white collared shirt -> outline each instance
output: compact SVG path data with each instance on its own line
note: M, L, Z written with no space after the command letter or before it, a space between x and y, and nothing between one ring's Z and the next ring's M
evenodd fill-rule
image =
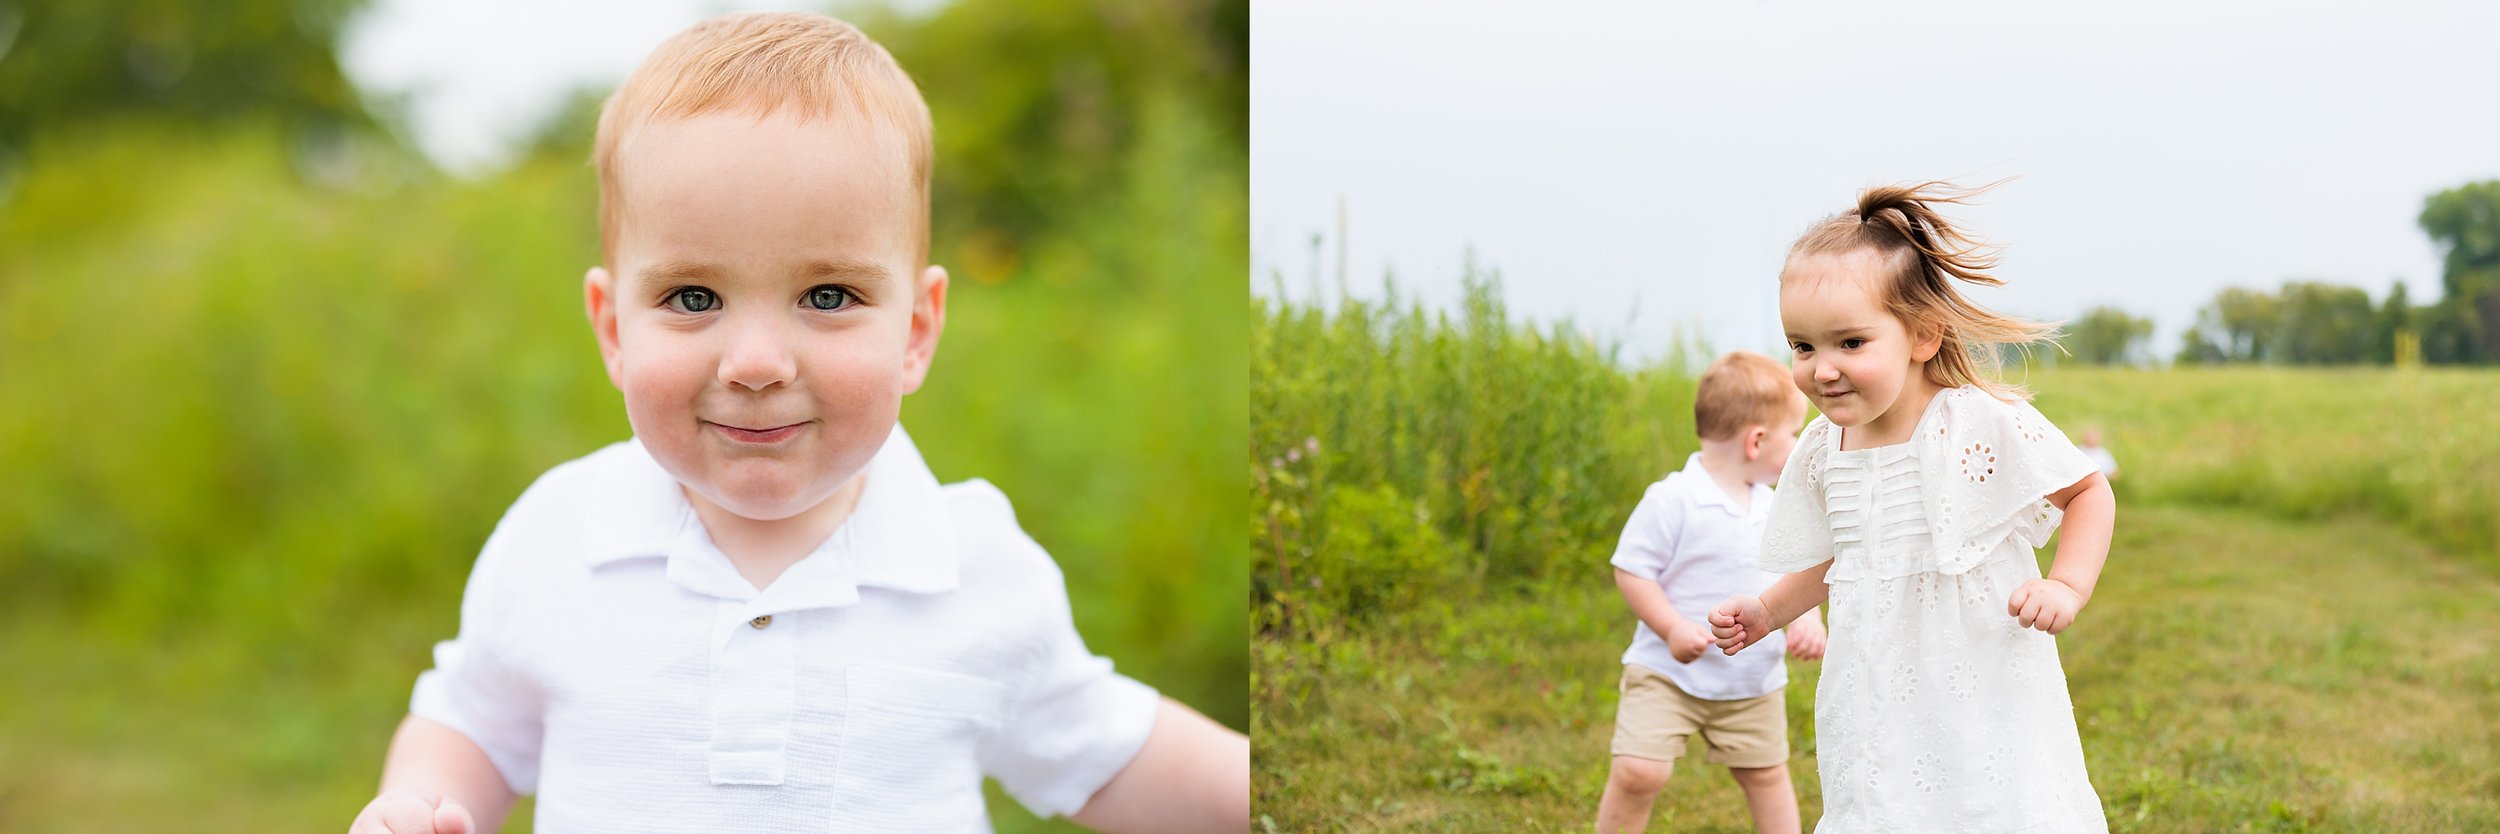
M515 502L486 544L468 581L458 638L436 646L436 667L418 679L410 712L460 731L483 749L515 792L537 794L536 825L541 831L988 831L980 784L987 774L1037 814L1072 814L1131 760L1148 735L1160 698L1087 651L1074 628L1060 572L1045 552L1022 532L1004 495L983 480L940 486L899 424L866 470L866 483L853 515L819 547L759 593L713 544L678 484L636 441L621 442L547 472Z
M1649 486L1626 525L1611 563L1616 567L1659 583L1679 616L1706 625L1709 610L1733 595L1758 595L1781 576L1759 569L1755 559L1775 495L1769 485L1753 484L1747 507L1739 509L1693 454L1684 468ZM1678 663L1661 637L1636 619L1635 635L1621 662L1659 671L1692 697L1713 700L1742 700L1778 691L1786 684L1784 631L1776 631L1736 657L1710 648L1692 663Z

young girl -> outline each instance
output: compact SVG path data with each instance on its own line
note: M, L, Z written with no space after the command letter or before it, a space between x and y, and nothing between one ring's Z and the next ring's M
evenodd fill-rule
M1731 655L1828 599L1830 636L1817 701L1817 744L1825 812L1815 831L2106 832L2107 824L2087 775L2054 640L2090 599L2109 545L2115 509L2111 490L2094 465L2012 387L1993 380L1996 345L2044 341L2049 328L1996 314L1962 297L1952 280L1996 286L1985 251L1939 216L1932 204L1963 202L1975 192L1931 183L1866 190L1855 208L1819 223L1793 246L1781 273L1780 302L1795 382L1819 409L1782 473L1759 559L1764 569L1788 574L1757 597L1732 597L1709 614L1718 646ZM2049 575L2042 577L2033 553L2061 523L2066 525Z

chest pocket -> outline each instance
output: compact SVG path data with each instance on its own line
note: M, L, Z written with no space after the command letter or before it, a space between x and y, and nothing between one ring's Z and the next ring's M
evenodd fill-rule
M832 831L987 831L976 746L980 737L1002 719L1004 688L987 680L946 672L880 665L855 665L846 669L847 700L834 787Z

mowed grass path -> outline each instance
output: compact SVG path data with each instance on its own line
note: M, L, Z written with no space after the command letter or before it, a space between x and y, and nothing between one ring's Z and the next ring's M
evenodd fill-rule
M2115 832L2500 830L2500 599L2500 581L2482 561L2445 554L2386 523L2357 517L2295 523L2231 510L2123 505L2110 565L2083 621L2059 639L2092 777ZM1618 662L1630 622L1600 563L1580 581L1494 600L1443 603L1367 630L1294 643L1254 637L1254 807L1263 831L1581 831L1589 829L1606 773ZM1741 796L1723 769L1700 765L1697 752L1680 762L1651 822L1651 831L1751 832ZM1820 664L1790 661L1791 766L1809 825L1820 813L1811 706Z

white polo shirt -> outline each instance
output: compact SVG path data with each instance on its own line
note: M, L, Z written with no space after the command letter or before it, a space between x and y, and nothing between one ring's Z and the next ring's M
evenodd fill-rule
M989 831L981 787L986 773L1035 813L1063 815L1076 811L1141 749L1158 707L1159 695L1088 652L1073 626L1061 574L1046 553L1021 531L1003 494L979 479L941 488L899 424L870 465L856 511L826 542L759 593L713 544L678 485L636 441L621 442L549 471L519 497L485 545L465 590L459 636L435 647L436 668L417 679L410 712L460 731L482 748L516 792L537 794L536 825L541 831Z
M1775 493L1768 485L1753 484L1748 508L1738 509L1694 453L1683 468L1650 486L1628 520L1611 563L1629 573L1658 582L1678 615L1707 627L1707 612L1732 595L1759 595L1781 576L1758 568L1755 561ZM1691 663L1678 663L1661 637L1636 619L1635 635L1622 660L1661 673L1690 695L1707 700L1744 700L1778 691L1786 684L1784 631L1775 631L1750 649L1730 657L1712 647Z

